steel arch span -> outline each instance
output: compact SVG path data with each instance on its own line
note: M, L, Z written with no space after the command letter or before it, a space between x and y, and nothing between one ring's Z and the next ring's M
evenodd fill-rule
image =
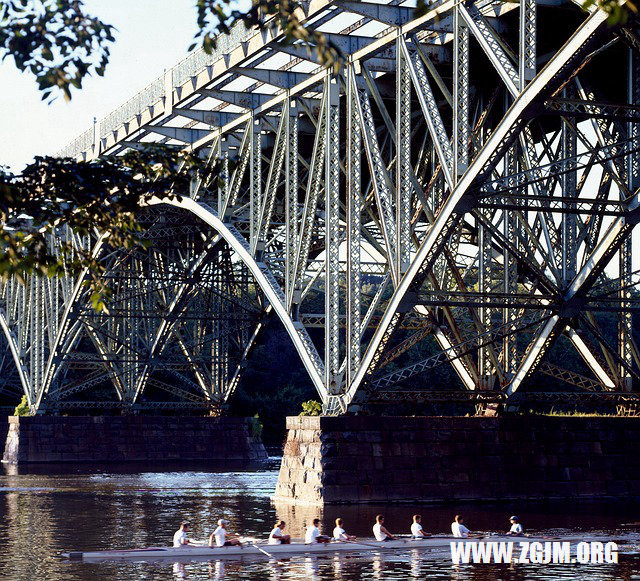
M121 250L110 247L103 236L96 241L76 241L93 247L94 255L103 261L111 293L107 310L98 312L91 306L88 288L82 284L84 276L49 280L28 276L26 285L12 285L10 280L2 289L2 297L9 309L2 313L7 346L21 363L22 377L4 374L2 389L15 405L20 390L25 393L32 408L40 413L94 409L109 411L177 410L219 413L237 386L245 360L270 309L242 263L232 260L232 253L220 236L209 228L194 224L192 213L180 209L159 211L151 207L141 211L139 218L143 231L142 237L153 242L151 249L138 248Z
M100 123L95 140L85 133L62 153L83 159L120 153L137 143L156 142L193 149L210 160L216 174L179 201L154 200L153 212L172 205L195 216L234 253L228 264L245 268L287 330L329 414L345 413L353 404L376 400L395 401L413 397L425 374L449 364L459 382L451 397L514 402L541 373L566 382L573 397L631 397L639 372L632 317L638 306L638 270L632 256L640 182L640 35L634 15L624 27L608 27L603 11L584 12L576 2L434 2L427 13L417 17L411 2L361 2L316 0L304 3L304 15L344 52L346 62L338 73L318 67L318 54L296 44L286 45L277 25L262 33L236 28L211 56L198 51ZM20 315L5 297L4 338L18 369L30 357L23 383L34 394L53 377L43 354L22 345ZM149 367L135 365L125 391L134 402L151 373ZM155 353L174 323L159 322L148 353ZM41 320L48 307L35 305L30 336L50 328ZM148 259L139 269L147 285L162 268ZM322 327L323 343L314 344L306 329ZM211 260L201 253L190 262L192 269ZM115 316L105 315L99 327L117 326ZM571 371L562 366L571 356L576 360ZM429 401L428 386L417 397ZM114 345L103 353L120 353ZM604 317L616 322L604 328ZM65 345L73 353L71 337Z

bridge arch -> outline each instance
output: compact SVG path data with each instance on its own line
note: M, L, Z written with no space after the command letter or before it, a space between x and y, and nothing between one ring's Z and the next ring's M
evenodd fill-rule
M286 308L284 294L268 269L265 265L256 261L252 255L248 244L232 225L223 222L212 207L205 203L188 198L161 198L155 197L147 203L151 206L163 204L186 210L207 224L220 234L225 241L249 270L269 301L292 341L313 384L324 403L328 399L323 382L323 364L306 330L302 324L294 322Z

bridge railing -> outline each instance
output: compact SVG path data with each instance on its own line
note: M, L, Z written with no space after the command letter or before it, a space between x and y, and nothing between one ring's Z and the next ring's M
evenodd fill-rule
M122 125L126 122L142 112L148 107L162 99L165 95L165 89L164 76L160 76L142 90L116 109L107 115L104 119L100 121L100 137L104 137Z
M93 145L94 133L93 129L88 129L81 134L70 143L55 154L56 157L74 157L83 151L87 150Z
M217 39L217 47L209 54L202 48L195 49L163 75L159 76L151 83L123 104L104 117L98 124L99 137L103 138L165 97L167 87L166 76L170 75L172 89L180 86L231 51L256 32L252 29L247 29L244 23L240 22L231 27L229 35L220 35ZM59 157L74 157L94 146L94 130L89 128L55 155Z

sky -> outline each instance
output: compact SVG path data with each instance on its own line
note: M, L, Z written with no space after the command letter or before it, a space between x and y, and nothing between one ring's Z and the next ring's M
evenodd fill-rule
M86 78L81 91L74 91L72 100L67 103L61 95L51 106L42 100L33 75L17 71L12 59L8 58L0 63L0 163L18 172L37 155L54 154L87 129L92 128L94 117L102 118L183 58L196 32L196 15L193 0L84 0L87 10L118 29L115 42L112 46L112 55L104 77Z

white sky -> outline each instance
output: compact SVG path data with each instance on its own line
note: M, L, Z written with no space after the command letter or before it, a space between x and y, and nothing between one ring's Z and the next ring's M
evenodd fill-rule
M116 41L112 46L112 54L105 77L86 78L82 91L74 91L72 101L66 103L61 95L51 106L41 100L33 75L17 71L11 57L0 63L0 165L6 165L18 173L34 156L55 153L92 125L94 116L100 119L117 107L185 56L196 31L194 0L85 0L87 10L118 29Z

